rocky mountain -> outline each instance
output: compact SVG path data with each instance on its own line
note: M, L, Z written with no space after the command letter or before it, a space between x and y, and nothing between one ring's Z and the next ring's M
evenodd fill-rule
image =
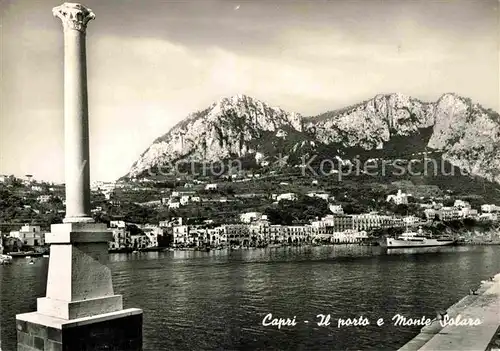
M373 98L358 104L312 117L303 117L296 113L291 113L244 95L239 95L221 99L206 109L192 114L176 125L164 135L155 140L133 165L127 177L140 177L150 169L163 164L180 160L219 161L231 158L251 158L258 164L278 153L283 155L290 165L294 165L301 156L319 154L346 159L355 154L376 155L380 157L393 157L414 155L424 151L438 151L444 160L473 174L500 183L500 115L453 93L446 93L435 102L425 102L400 94L377 95Z

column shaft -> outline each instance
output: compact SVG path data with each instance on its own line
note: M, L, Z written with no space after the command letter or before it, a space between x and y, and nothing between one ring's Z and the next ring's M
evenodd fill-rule
M90 221L90 182L88 109L87 86L86 59L85 32L66 28L64 32L64 111L65 146L66 214L65 222Z

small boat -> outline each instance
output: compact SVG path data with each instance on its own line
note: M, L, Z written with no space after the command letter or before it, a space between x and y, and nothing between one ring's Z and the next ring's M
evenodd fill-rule
M33 259L31 259L28 264L32 265L33 264L35 263Z
M43 255L43 258L49 258L49 255Z
M139 252L136 250L135 250L131 253L136 254Z
M25 256L26 259L31 259L31 256Z
M9 264L13 263L12 262L13 257L9 255L0 254L0 265Z

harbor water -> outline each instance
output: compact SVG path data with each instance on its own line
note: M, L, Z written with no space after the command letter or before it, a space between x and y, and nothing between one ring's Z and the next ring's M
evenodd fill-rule
M412 319L431 318L457 301L484 280L500 271L500 246L469 246L389 250L379 247L348 245L313 247L293 247L205 252L187 251L110 254L110 264L116 293L123 294L125 307L135 307L144 309L144 351L171 350L393 350L402 346L419 332L420 326L395 326L392 318L398 314ZM11 265L0 266L0 308L1 350L14 351L16 346L15 314L36 311L36 298L44 296L48 263L48 258L36 258L34 264L29 264L26 259L16 258ZM295 318L296 326L262 326L263 318L270 313L277 318ZM369 320L368 326L338 326L338 319L361 319ZM318 326L318 314L331 315L330 326ZM381 317L386 322L380 327L376 323Z

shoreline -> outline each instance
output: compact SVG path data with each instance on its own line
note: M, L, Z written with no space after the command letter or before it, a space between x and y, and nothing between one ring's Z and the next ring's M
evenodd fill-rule
M499 318L500 304L500 272L490 280L482 281L478 289L471 294L465 296L457 302L449 307L445 312L450 319L459 316L466 318L480 318L483 322L481 325L472 327L456 326L448 325L443 327L438 318L434 318L431 325L423 327L416 336L401 347L398 351L431 350L487 350L500 347L500 322Z

